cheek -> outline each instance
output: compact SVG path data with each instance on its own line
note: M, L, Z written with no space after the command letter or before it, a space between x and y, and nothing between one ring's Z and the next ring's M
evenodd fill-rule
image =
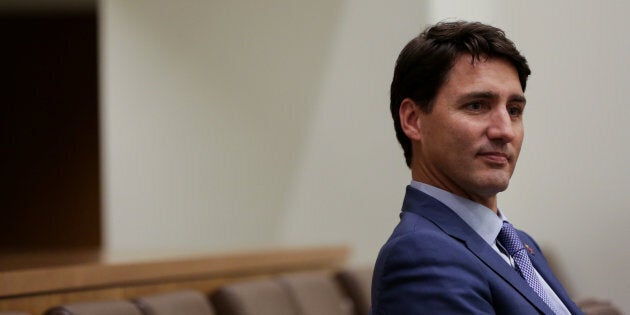
M481 144L481 139L483 139L483 126L480 124L476 124L472 121L451 116L445 117L440 115L439 119L435 119L425 122L425 127L423 131L425 141L430 142L430 146L435 149L434 153L440 155L442 159L455 160L455 161L464 159L474 153Z
M472 143L473 140L465 133L458 132L452 129L443 133L440 138L435 139L436 148L435 155L436 153L436 163L451 165L449 168L457 168L468 164L475 152L474 146Z
M454 126L446 127L445 131L447 132L448 136L446 140L453 151L454 152L462 152L475 151L479 142L483 139L483 133L474 128L462 128L461 124L460 126Z
M515 139L514 140L512 143L515 148L516 152L519 153L523 142L524 140L524 132L522 128L521 128L517 130Z

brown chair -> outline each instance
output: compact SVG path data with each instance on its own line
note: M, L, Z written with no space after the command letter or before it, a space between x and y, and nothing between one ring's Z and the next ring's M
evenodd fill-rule
M355 315L365 315L369 313L371 301L371 284L373 269L370 267L354 267L341 270L336 277L348 296L353 300L355 307Z
M619 309L609 301L598 299L600 298L586 297L575 301L577 306L587 315L621 315L622 313ZM554 273L565 287L570 296L573 291L569 280L564 273L562 268L554 252L551 248L543 248L544 253L550 267Z
M64 305L55 307L45 312L45 315L143 315L142 313L132 302L123 300L115 300L111 301L106 301L84 302Z
M217 291L211 298L218 315L294 315L299 314L298 310L284 287L276 281L268 279L236 283L224 286Z
M332 274L320 272L311 272L286 275L278 278L278 282L283 284L287 288L300 311L298 314L307 315L354 315L354 308L352 302L344 293Z
M623 313L619 309L610 302L609 301L601 300L593 298L587 298L576 301L577 306L583 311L585 315L620 315Z
M146 296L134 299L133 302L146 315L215 315L214 310L210 304L209 300L205 295L200 292L192 290L184 290L162 294Z
M0 315L30 315L29 313L13 311L0 311Z

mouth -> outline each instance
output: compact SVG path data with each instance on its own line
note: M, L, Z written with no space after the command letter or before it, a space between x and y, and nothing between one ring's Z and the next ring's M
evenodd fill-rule
M498 151L489 151L485 152L482 152L478 154L478 158L479 157L483 160L489 163L499 165L504 165L509 163L510 159L510 157L506 153Z

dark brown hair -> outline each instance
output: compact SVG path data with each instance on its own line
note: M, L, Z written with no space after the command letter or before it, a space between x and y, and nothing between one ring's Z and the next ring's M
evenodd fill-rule
M521 86L524 92L527 79L531 72L526 60L516 48L513 42L507 38L501 29L477 22L455 21L457 22L441 22L427 28L419 35L411 40L402 50L397 60L391 85L390 106L397 138L403 149L407 165L411 167L412 155L411 141L402 130L399 115L399 109L402 101L406 98L412 99L422 111L427 113L431 112L434 98L445 80L456 59L463 54L471 55L471 62L485 58L501 58L510 62L517 70Z

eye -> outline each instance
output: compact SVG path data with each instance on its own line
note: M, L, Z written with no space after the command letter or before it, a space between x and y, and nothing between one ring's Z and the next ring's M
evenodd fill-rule
M483 104L480 102L472 102L466 105L467 110L468 109L474 111L478 111L482 109L483 108Z
M518 106L511 106L507 109L510 116L517 117L521 116L523 111L522 107Z

